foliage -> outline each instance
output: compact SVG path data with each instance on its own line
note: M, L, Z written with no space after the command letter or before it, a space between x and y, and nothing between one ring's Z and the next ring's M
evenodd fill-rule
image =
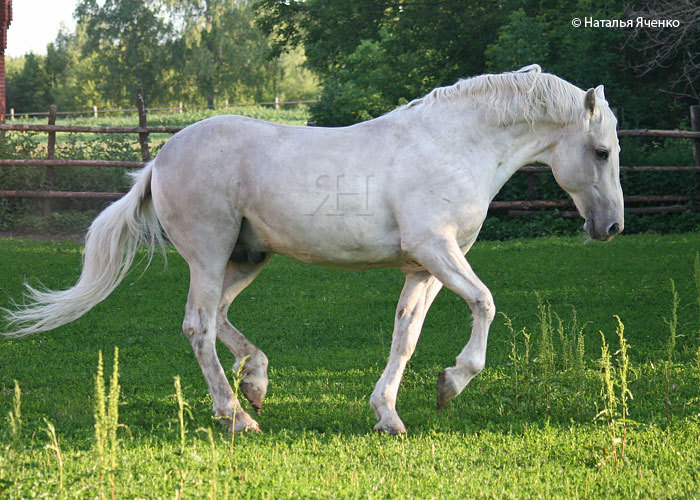
M363 40L353 54L348 55L347 63L326 79L320 101L311 107L311 113L318 125L323 126L347 125L367 120L391 110L396 102L385 96L388 89L395 84L395 69L380 42Z
M0 341L0 407L12 412L14 379L22 386L20 445L13 448L8 420L0 421L0 487L3 497L97 498L101 487L94 453L93 406L95 359L99 351L121 350L119 420L128 430L121 437L114 473L116 498L175 498L180 489L183 498L349 498L495 497L500 498L579 498L694 497L698 490L697 464L700 459L699 376L689 334L698 331L697 290L690 276L700 237L696 234L668 236L622 236L609 243L582 245L575 237L476 243L469 255L472 266L493 291L497 307L510 316L515 336L500 318L492 325L486 369L441 414L434 411L435 379L466 343L468 309L457 295L443 289L430 310L418 348L407 369L399 398L399 411L410 432L402 438L373 434L374 416L366 401L385 364L402 274L392 269L360 273L310 267L278 257L236 301L234 324L269 355L271 388L260 419L264 434L236 434L233 461L229 461L230 434L213 419L207 388L188 341L179 333L187 289L187 265L171 250L165 270L160 259L145 273L135 268L114 294L81 319L45 335ZM24 277L51 287L67 287L79 276L80 245L18 239L0 241L1 306L20 296ZM611 336L618 326L615 313L623 320L629 348L629 414L638 424L628 426L625 458L612 462L608 423L594 420L600 404L600 329ZM549 415L541 385L543 370L535 347L526 357L526 332L537 347L541 326L534 290L552 307L554 367L549 379ZM662 319L669 311L668 278L675 280L680 301L670 420L666 418L664 389L668 331ZM565 366L556 313L561 316L566 333L575 331L571 306L586 323L583 361ZM180 375L182 397L192 408L185 418L190 432L182 446L178 408L173 397L173 376ZM63 458L63 493L60 488L56 455L43 448L54 440L45 434L44 416L53 422ZM516 403L511 341L519 358ZM222 346L222 365L230 367L234 359ZM621 364L616 364L617 395L621 398Z
M582 219L568 219L557 217L556 212L552 214L544 213L520 217L509 217L503 214L493 213L486 218L479 236L483 240L505 240L518 238L575 235L582 235ZM689 210L680 214L669 213L645 215L626 214L624 234L652 233L659 234L680 233L697 231L700 226L700 212Z
M308 65L320 75L324 98L329 97L332 101L314 109L314 121L337 125L385 112L405 101L422 96L434 87L452 84L458 79L490 71L510 71L537 61L544 69L585 88L605 84L608 101L618 109L623 127L675 128L691 100L676 99L668 93L671 84L667 74L682 70L686 55L679 49L664 61L665 68L656 68L639 77L631 68L641 55L632 45L626 44L627 34L624 29L575 28L571 24L572 17L627 20L625 9L641 5L643 1L609 0L601 3L588 0L559 0L548 3L508 0L503 1L449 2L438 0L391 3L346 2L342 0L258 0L259 25L273 37L276 54L295 46L303 46L308 58ZM363 71L378 62L376 68L389 67L394 78L387 80L382 70L374 74L380 79L364 78ZM689 36L681 47L690 49L692 43Z
M642 2L626 6L626 13L629 18L658 19L668 19L678 23L677 29L648 29L648 26L636 24L627 41L641 56L631 65L638 75L644 75L655 70L664 70L671 66L675 69L671 77L670 94L678 96L688 97L700 103L700 61L697 50L692 50L700 36L700 11L693 0L657 0ZM692 47L688 51L685 47Z
M32 106L36 106L40 109L47 109L51 101L50 96L50 84L46 70L43 63L43 58L32 53L28 53L24 58L22 70L13 72L9 72L7 83L7 108L26 109Z
M96 104L102 107L133 107L136 89L142 87L148 106L168 106L178 102L216 105L227 99L233 102L271 100L275 97L304 100L318 95L316 77L304 66L304 50L297 49L273 59L268 58L269 40L254 24L253 10L249 2L238 0L80 0L75 12L77 27L73 33L63 29L48 47L46 56L28 55L20 59L25 68L12 67L8 74L9 106L19 113L45 111L51 102L63 110L85 110Z
M222 102L224 98L239 102L261 100L267 96L279 95L287 68L284 58L268 59L268 39L254 24L253 10L247 2L224 0L169 0L169 4L179 24L184 26L175 51L176 57L184 62L184 76L187 89L196 89L197 97L204 98L210 107L214 107L214 101ZM307 94L302 93L292 96L298 99L306 98L309 92L307 88ZM309 81L309 75L298 75L303 80Z
M542 34L546 32L547 22L542 15L535 17L529 17L521 7L509 14L508 21L498 30L498 38L485 49L486 67L493 73L511 70L528 65L535 61L543 61L549 54L549 39Z
M141 88L149 96L163 91L159 76L170 52L169 47L172 29L162 15L145 0L106 0L98 4L97 0L81 0L75 11L76 20L86 29L86 42L81 48L83 56L100 55L93 59L94 80L100 94L108 97L109 102L123 102L134 98L137 88Z
M315 108L313 120L330 125L345 124L352 116L356 121L383 113L403 102L419 97L436 86L453 82L460 77L483 72L484 67L482 55L486 46L484 42L495 35L494 25L507 7L484 0L470 3L430 1L391 5L359 3L349 5L341 0L321 0L299 1L263 0L257 3L260 27L276 39L275 47L280 53L290 46L301 44L306 52L309 66L321 76L323 89L321 106ZM325 98L332 99L328 104L322 104ZM332 120L333 113L337 114L337 119Z

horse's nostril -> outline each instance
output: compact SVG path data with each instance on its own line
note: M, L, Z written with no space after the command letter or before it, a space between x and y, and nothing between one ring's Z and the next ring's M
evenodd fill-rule
M608 228L607 233L609 237L611 237L617 235L620 231L620 227L618 223L614 223Z

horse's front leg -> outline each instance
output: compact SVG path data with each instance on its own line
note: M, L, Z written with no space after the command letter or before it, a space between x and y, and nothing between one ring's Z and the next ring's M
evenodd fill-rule
M431 238L423 239L419 245L408 249L412 256L447 287L462 297L468 304L472 312L474 321L470 338L466 346L457 357L455 366L445 369L438 378L438 409L441 410L454 397L458 395L475 376L483 370L485 363L488 333L490 325L495 315L495 308L493 298L489 290L479 279L471 268L454 238L436 235Z
M374 428L375 431L393 434L406 433L405 427L397 413L395 407L398 390L406 365L415 349L425 316L432 302L443 285L428 272L422 271L417 272L407 272L404 286L397 307L390 355L387 365L378 382L370 399L370 404L374 411L378 421Z

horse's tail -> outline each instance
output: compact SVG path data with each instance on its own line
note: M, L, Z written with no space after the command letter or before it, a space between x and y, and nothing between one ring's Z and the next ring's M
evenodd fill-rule
M140 244L146 242L149 246L149 263L155 249L159 247L164 250L164 242L151 196L152 163L133 175L133 186L126 195L106 208L91 224L86 237L82 270L79 280L73 287L63 291L37 290L27 284L26 304L13 311L4 309L10 330L5 336L17 337L53 329L77 319L107 297L125 277L132 263Z

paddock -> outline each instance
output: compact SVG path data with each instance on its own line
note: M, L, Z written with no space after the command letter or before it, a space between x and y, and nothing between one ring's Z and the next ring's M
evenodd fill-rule
M359 273L301 265L276 256L265 273L239 297L229 316L270 357L270 391L259 420L264 434L235 434L235 442L210 416L211 401L187 340L181 333L182 304L188 291L185 263L170 249L166 269L159 257L142 276L143 265L134 268L113 295L81 319L48 334L0 342L0 407L5 416L13 411L14 379L21 386L21 430L15 442L7 418L1 424L0 484L5 495L27 496L39 480L47 493L59 495L59 466L45 429L53 423L62 455L64 488L90 497L109 490L109 477L115 477L116 497L175 496L182 482L183 497L242 496L250 497L423 496L486 495L501 496L565 495L574 490L592 497L623 495L634 489L654 495L693 496L698 487L695 465L700 452L698 346L700 325L694 268L700 235L623 235L606 244L583 243L580 237L477 242L470 253L474 269L491 285L498 310L512 319L513 333L499 314L493 324L485 370L440 414L435 407L435 377L464 344L468 315L463 301L444 289L433 304L400 393L399 409L410 432L403 439L372 433L373 415L367 404L372 385L380 374L389 349L395 302L402 285L402 273L385 269ZM21 276L42 276L45 285L56 289L72 284L80 267L80 244L5 238L0 243L2 306L21 293ZM103 352L108 379L115 346L119 347L120 399L116 468L101 481L94 461L94 389L98 350ZM629 417L624 458L620 443L614 446L604 409L600 363L602 330L617 365L616 315L620 315L630 347ZM544 308L551 307L553 367L543 363L542 325L537 293ZM678 294L676 345L668 365L669 325L672 315L671 278ZM185 428L183 454L173 378L181 377ZM575 335L585 323L583 366L577 366ZM220 347L222 362L229 372L234 359ZM565 340L559 337L557 314L563 322ZM612 424L621 440L619 413ZM527 363L524 329L530 340ZM667 365L671 368L667 407ZM572 309L576 309L577 327L572 326ZM212 429L213 446L204 429ZM498 262L508 260L508 273Z

